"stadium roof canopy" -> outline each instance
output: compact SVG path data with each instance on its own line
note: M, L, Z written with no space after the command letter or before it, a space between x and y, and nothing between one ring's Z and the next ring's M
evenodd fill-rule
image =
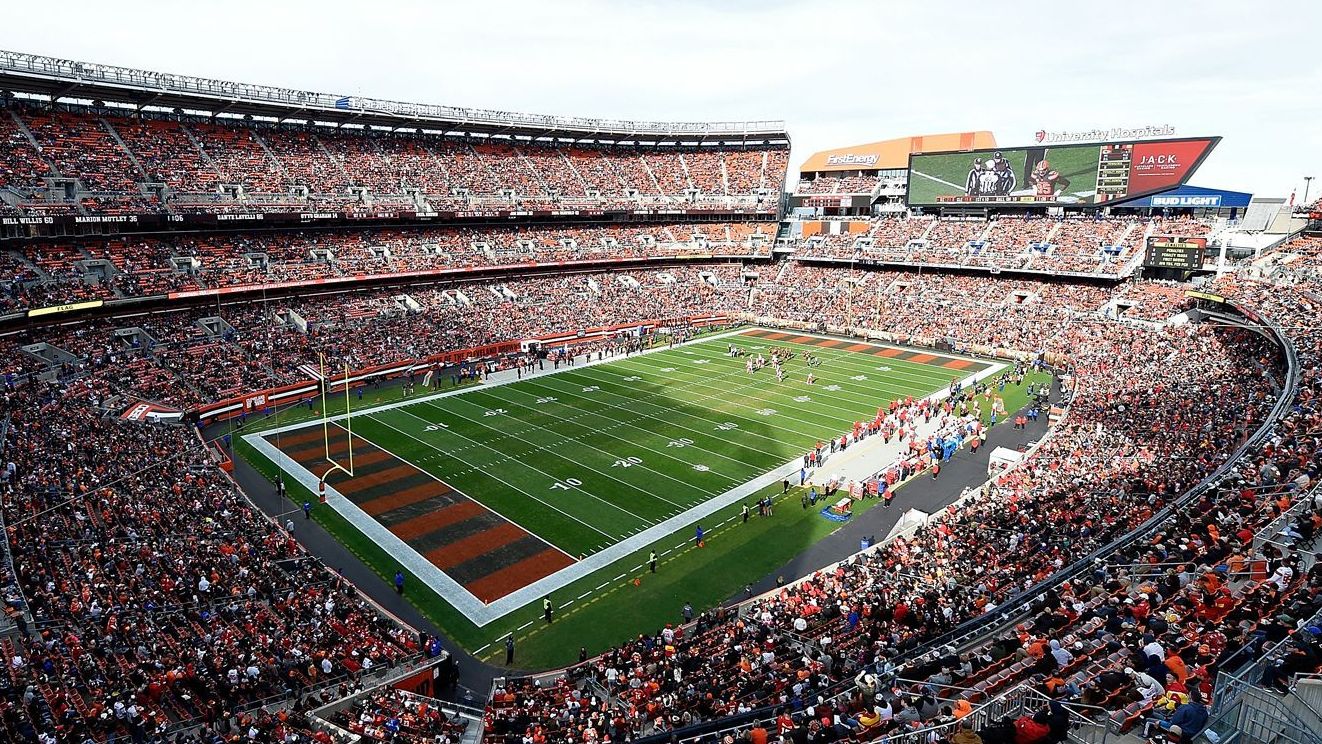
M799 169L801 174L811 173L868 170L887 170L908 169L909 155L919 153L951 152L997 147L995 136L989 131L919 135L893 139L821 151L810 156Z
M1252 200L1251 193L1199 187L1187 184L1173 189L1117 204L1112 206L1143 208L1174 208L1197 209L1247 208Z
M789 144L784 121L706 122L655 122L540 115L391 101L200 78L4 51L0 51L0 90L39 95L58 101L63 99L110 102L161 111L179 110L209 116L265 118L275 122L306 122L336 126L415 130L452 135L472 135L514 139L670 146L765 144Z

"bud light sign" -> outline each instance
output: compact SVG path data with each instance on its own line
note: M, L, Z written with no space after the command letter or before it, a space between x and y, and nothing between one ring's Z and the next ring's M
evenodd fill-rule
M1151 205L1155 208L1221 208L1221 195L1168 195L1151 197Z

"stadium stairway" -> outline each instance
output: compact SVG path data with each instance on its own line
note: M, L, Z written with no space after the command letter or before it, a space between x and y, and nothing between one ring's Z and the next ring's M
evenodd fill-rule
M98 116L97 121L109 134L111 138L125 154L129 162L132 163L137 172L137 176L143 181L149 180L145 170L136 156L122 139L118 132L106 118Z

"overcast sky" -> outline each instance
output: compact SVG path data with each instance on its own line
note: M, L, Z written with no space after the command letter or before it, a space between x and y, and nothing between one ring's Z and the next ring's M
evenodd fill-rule
M1260 196L1303 195L1303 175L1322 175L1322 64L1316 51L1322 2L1177 1L1050 3L925 0L921 2L694 0L440 2L280 1L64 2L12 3L0 28L0 48L80 60L349 95L538 113L657 120L784 119L794 142L791 171L815 150L915 134L986 129L1005 147L1030 143L1034 132L1170 124L1182 135L1222 135L1225 139L1191 181L1199 185L1251 191Z

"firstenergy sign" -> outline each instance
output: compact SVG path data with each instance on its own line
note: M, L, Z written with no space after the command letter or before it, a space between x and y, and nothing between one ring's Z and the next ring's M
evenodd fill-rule
M833 166L853 166L868 167L876 165L878 158L878 154L863 154L843 153L845 154L831 155L826 158L826 164Z

